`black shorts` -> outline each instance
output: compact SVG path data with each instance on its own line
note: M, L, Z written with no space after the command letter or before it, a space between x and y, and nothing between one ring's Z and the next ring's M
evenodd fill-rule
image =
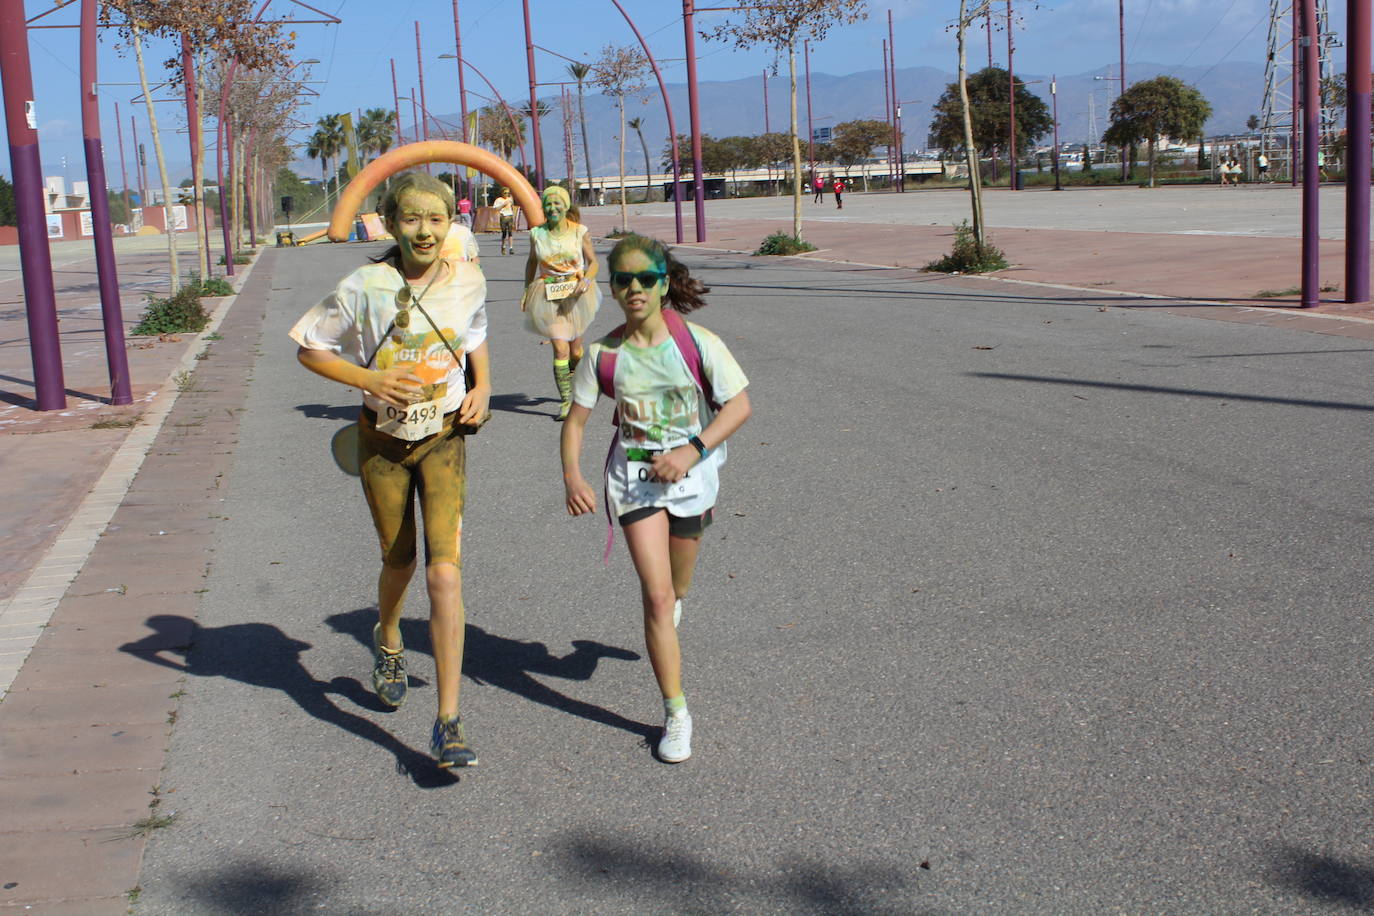
M503 237L511 236L513 234L514 220L514 216L501 216L499 219L500 230Z
M672 536L684 538L700 538L713 520L713 509L708 509L704 514L686 517L678 516L668 513L669 532ZM622 527L652 516L659 512L669 512L665 507L652 506L635 509L618 517Z

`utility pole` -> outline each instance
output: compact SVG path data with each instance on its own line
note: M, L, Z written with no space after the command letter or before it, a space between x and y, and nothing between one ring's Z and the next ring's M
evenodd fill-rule
M694 207L696 227L696 242L706 242L704 199L704 186L702 174L702 147L700 126L698 85L695 47L694 0L683 0L684 43L688 82L689 113L693 162Z
M0 89L3 93L18 230L21 271L38 410L59 410L67 407L58 331L53 278L43 199L43 182L27 30L23 2L0 2Z
M529 0L522 0L526 43L530 106L531 137L534 150L535 172L535 189L542 194L544 187L544 167L537 94L537 81L529 4Z
M892 11L888 9L888 41L889 77L891 84L891 93L893 116L893 127L894 163L898 192L904 192L904 168L901 160L902 152L902 142L900 122L900 103L897 90L896 78L895 45Z
M1124 33L1124 0L1118 0L1119 14L1119 38L1120 60L1119 67L1120 93L1124 94L1127 87L1126 64ZM1122 148L1121 178L1123 182L1127 180L1129 172L1127 162L1127 148Z
M1054 144L1053 165L1055 180L1055 191L1062 190L1060 178L1060 158L1059 125L1057 113L1057 83L1056 76L1052 74L1050 87L1052 98L1052 111Z
M1319 243L1319 168L1318 155L1320 139L1319 126L1320 112L1319 89L1319 36L1317 32L1316 0L1301 0L1301 30L1303 118L1302 263L1301 284L1301 304L1303 308L1316 307L1320 302L1318 273ZM1369 141L1366 135L1351 140L1367 145Z
M1014 46L1012 0L1007 0L1007 33L1008 55L1009 99L1009 189L1014 191L1019 189L1019 178L1016 159L1015 82L1013 59L1014 53Z
M461 134L463 142L469 142L468 113L467 113L461 43L461 32L459 22L459 9L458 0L452 0L456 54L456 62L458 73L458 79L461 123Z
M1369 141L1371 114L1371 53L1372 31L1371 0L1347 0L1348 37L1347 42L1347 142L1346 165L1346 302L1361 303L1370 301L1370 196L1371 150Z

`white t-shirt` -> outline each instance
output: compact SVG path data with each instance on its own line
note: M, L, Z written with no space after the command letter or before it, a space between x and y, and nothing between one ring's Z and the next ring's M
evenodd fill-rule
M424 400L441 399L444 414L460 407L466 391L463 369L438 334L439 330L459 355L473 351L485 341L488 332L485 308L486 281L479 267L474 262L446 260L439 276L420 302L439 327L431 326L417 307L411 306L409 327L396 329L392 324L398 312L396 293L406 282L399 271L389 263L374 263L358 268L304 315L288 333L302 348L332 351L360 366L366 366L370 355L376 354L370 368L386 369L400 366L410 368L424 385ZM364 392L364 404L379 412L385 409L385 402ZM423 284L411 288L416 296L424 289Z
M715 504L718 488L718 470L722 453L718 450L692 468L689 476L697 475L700 485L691 487L688 495L679 495L671 485L640 485L630 479L627 449L668 450L685 444L702 429L700 414L702 396L673 337L653 347L642 348L625 341L618 345L614 381L620 424L607 479L607 493L616 516L640 507L665 506L676 516L700 515ZM702 354L702 370L718 402L723 404L747 388L748 379L719 337L697 324L687 323ZM599 356L614 342L604 338L589 345L573 381L573 402L589 409L593 408L600 393L597 372Z
M464 223L452 222L440 252L441 257L467 261L477 261L480 257L480 250L474 234Z

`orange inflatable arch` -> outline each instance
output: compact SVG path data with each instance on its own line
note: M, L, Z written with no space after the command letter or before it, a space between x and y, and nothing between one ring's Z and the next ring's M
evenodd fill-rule
M488 151L473 145L456 141L424 141L405 145L389 151L371 162L355 176L345 188L333 211L327 233L329 240L336 242L346 241L359 211L368 194L390 176L417 165L436 162L452 163L474 168L511 190L516 203L522 208L530 227L542 225L545 221L539 195L523 174L505 160Z

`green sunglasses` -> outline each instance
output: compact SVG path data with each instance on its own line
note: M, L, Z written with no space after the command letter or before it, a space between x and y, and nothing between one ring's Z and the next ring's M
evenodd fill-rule
M624 271L612 271L610 275L610 282L613 287L622 288L627 288L633 280L637 280L642 288L646 290L664 280L668 274L663 272L653 271L630 272Z

